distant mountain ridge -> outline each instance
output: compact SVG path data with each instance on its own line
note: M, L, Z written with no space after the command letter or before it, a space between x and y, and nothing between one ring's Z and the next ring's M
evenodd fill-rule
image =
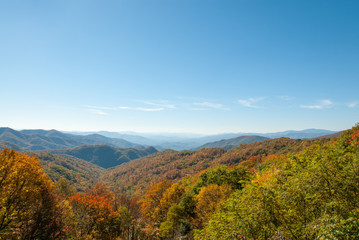
M77 147L86 144L96 145L101 144L106 144L113 147L130 148L143 148L145 147L122 139L114 138L109 138L98 134L94 134L82 136L64 133L56 130L27 130L17 131L13 129L9 128L0 128L0 145L2 145L13 149L25 151L35 151L70 148Z
M304 130L291 130L280 132L273 133L259 134L257 135L264 136L270 138L274 138L285 137L295 139L307 139L319 137L325 135L329 135L337 133L337 131L333 131L321 129L306 129Z
M107 131L91 132L62 132L55 130L26 130L18 131L8 128L0 128L0 145L22 151L32 151L58 149L72 148L87 144L93 145L106 144L113 147L122 148L135 148L140 149L149 146L153 146L159 150L171 149L179 151L197 149L208 143L237 138L243 136L258 136L270 138L288 137L294 139L309 139L334 134L337 132L320 129L293 130L271 133L228 133L205 136L193 135L188 134L184 135L169 134L163 135L151 134L111 132Z
M269 140L269 138L260 136L241 136L239 137L233 138L207 143L201 146L194 149L195 150L199 150L203 148L220 148L231 149L238 146L242 144L247 144L255 142L262 142L266 140Z
M332 133L334 134L324 135L320 136L313 139L324 139L322 138L326 139L330 139L333 138L340 137L344 131L339 131L341 132Z
M104 168L108 168L120 165L120 164L131 161L131 160L146 156L158 152L154 147L149 147L139 150L140 149L128 148L116 148L106 145L84 145L78 147L66 149L53 150L49 151L54 154L70 155L71 156L82 159L89 162L97 165Z
M213 142L235 138L243 136L258 136L265 137L273 139L276 138L285 137L293 139L309 139L319 137L325 135L335 134L337 131L333 131L321 129L307 129L303 130L291 130L279 132L269 133L227 133L204 136L199 136L187 134L188 135L178 134L170 134L162 135L158 134L138 133L132 133L110 132L106 131L94 132L79 133L73 132L75 134L90 134L97 133L109 137L119 137L128 141L131 141L139 144L150 145L155 147L159 150L171 149L179 151L194 149L199 149L203 145Z

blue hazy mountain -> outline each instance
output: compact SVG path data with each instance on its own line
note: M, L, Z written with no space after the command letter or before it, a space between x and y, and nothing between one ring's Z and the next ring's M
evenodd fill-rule
M18 150L36 151L43 150L58 149L71 148L79 146L86 144L91 145L106 144L113 147L130 148L145 148L138 144L132 143L123 139L114 138L110 138L97 134L86 135L82 136L78 135L64 133L56 130L27 130L17 131L13 129L9 128L0 128L0 144L4 146Z

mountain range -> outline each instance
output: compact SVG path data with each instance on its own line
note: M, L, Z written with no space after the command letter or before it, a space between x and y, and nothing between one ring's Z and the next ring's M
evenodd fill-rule
M325 135L330 135L337 132L333 131L321 129L306 129L304 130L292 130L280 132L268 133L229 133L210 135L206 136L202 135L188 134L164 133L142 133L128 132L124 133L120 132L111 132L107 131L93 132L72 132L70 133L82 135L95 134L100 134L107 137L119 138L142 145L149 145L154 147L159 150L171 149L179 151L195 149L199 149L203 145L213 142L235 138L243 136L259 136L273 139L283 137L294 139L309 139L319 137Z
M33 151L61 149L78 147L82 145L101 145L105 144L117 148L132 148L141 149L152 146L159 150L171 149L179 151L199 149L203 147L220 147L231 148L243 143L251 143L235 138L247 136L247 140L251 136L257 139L261 139L258 137L273 138L285 137L295 139L308 139L334 134L337 132L327 130L317 129L309 129L298 131L293 130L273 133L231 133L211 135L206 136L186 134L158 134L124 133L103 131L97 132L62 132L55 130L25 130L17 131L10 128L0 128L0 145L6 146L13 149L24 151Z
M85 144L90 145L105 144L113 147L126 148L136 148L141 149L145 147L138 144L132 143L123 139L113 138L109 138L98 134L82 135L77 135L65 133L55 130L27 130L17 131L10 128L0 128L0 145L2 145L13 149L25 151L37 151L44 150L61 149L77 147Z
M131 173L138 176L143 173L153 176L160 176L165 173L167 178L178 179L178 170L189 169L185 174L191 174L218 164L230 165L252 156L267 154L263 149L272 149L276 153L280 153L280 149L289 149L294 152L311 142L286 138L277 138L272 140L268 137L275 137L280 136L329 138L338 136L341 132L337 133L325 130L288 131L279 133L266 134L267 137L247 133L246 136L237 136L237 134L224 134L193 138L186 138L182 136L155 136L154 143L160 143L159 139L165 140L160 147L173 146L180 148L185 146L192 151L182 151L169 150L158 152L156 148L142 145L138 143L119 138L117 133L106 132L113 137L103 136L98 133L89 133L85 135L78 135L52 130L26 130L18 131L8 128L0 128L0 146L5 146L17 150L35 152L39 157L42 164L52 179L57 180L62 176L74 183L79 190L84 190L100 177L105 172L116 172L116 177L124 174L128 177L120 181L117 177L116 184L124 185L131 177L127 175ZM150 136L132 136L128 134L127 138L147 140L151 144ZM148 185L144 183L138 183L143 186L139 188L143 190ZM173 166L176 159L183 159ZM127 166L131 166L132 171L127 171ZM116 180L105 179L107 182ZM173 170L168 171L168 167ZM118 175L121 171L125 172Z

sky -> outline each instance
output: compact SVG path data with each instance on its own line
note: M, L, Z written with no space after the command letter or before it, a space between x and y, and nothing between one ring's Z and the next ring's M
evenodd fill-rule
M352 128L359 120L359 1L323 0L107 0L0 0L0 126L18 129L54 129L72 131L119 131L187 133L209 134L235 132L255 132L260 133L313 128L340 130Z

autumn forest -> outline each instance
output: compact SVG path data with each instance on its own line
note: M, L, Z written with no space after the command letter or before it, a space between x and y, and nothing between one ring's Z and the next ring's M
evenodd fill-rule
M102 239L106 240L173 239L199 240L204 239L284 239L359 239L359 124L337 136L306 140L279 138L244 144L229 149L221 148L204 148L200 150L184 151L167 150L145 154L110 168L106 168L67 154L58 154L50 151L18 151L3 147L0 154L0 239Z

